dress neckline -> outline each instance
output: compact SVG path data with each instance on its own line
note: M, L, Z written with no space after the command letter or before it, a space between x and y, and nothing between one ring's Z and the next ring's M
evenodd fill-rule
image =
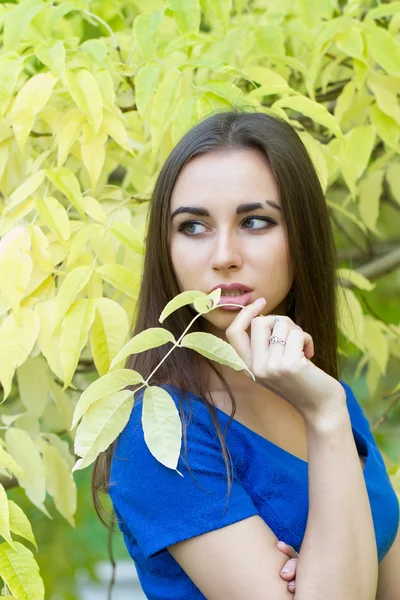
M248 427L234 418L230 422L236 424L239 428L243 428L249 434L265 443L277 451L291 457L295 460L300 462L307 470L308 468L308 462L281 447ZM364 435L351 423L352 430L358 453L361 456L365 459L363 473L365 474L367 468L370 462L370 451L368 446L368 442ZM200 397L191 392L182 390L173 384L164 384L191 396L197 400L199 405L206 409ZM229 415L216 406L212 405L226 420L229 420ZM349 413L350 419L351 422L351 417Z

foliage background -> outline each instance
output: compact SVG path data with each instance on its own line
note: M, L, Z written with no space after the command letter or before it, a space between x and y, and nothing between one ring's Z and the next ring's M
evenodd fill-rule
M399 135L400 129L400 2L317 0L159 0L59 1L28 0L0 3L0 388L3 450L0 454L0 511L7 516L0 522L0 576L12 582L3 560L14 537L34 553L24 564L35 589L8 583L16 598L42 598L44 593L33 562L38 562L48 597L76 598L75 579L78 568L92 569L96 562L107 557L107 534L93 513L90 495L90 468L70 474L83 442L94 443L93 460L107 440L89 436L86 419L76 447L77 427L71 431L72 415L81 394L91 382L113 370L111 363L128 339L139 285L146 214L153 184L164 159L186 130L211 111L245 104L283 116L295 126L311 154L326 192L347 293L341 300L341 328L340 347L345 379L350 383L371 424L396 490L400 488L399 396L400 322L400 242L399 233L400 185ZM29 541L29 526L10 513L12 500L27 514L38 544L37 553ZM128 557L120 537L116 536L115 557Z

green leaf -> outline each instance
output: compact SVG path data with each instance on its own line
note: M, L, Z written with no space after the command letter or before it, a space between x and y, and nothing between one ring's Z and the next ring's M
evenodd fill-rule
M116 239L122 243L126 247L136 253L143 255L144 251L144 244L142 236L138 230L133 227L128 223L122 222L114 222L109 228L110 233L112 233Z
M5 207L3 214L6 214L12 210L26 199L27 197L32 195L42 183L45 177L45 170L40 170L35 173L26 179L9 197L9 201Z
M288 108L297 111L326 127L338 137L342 137L342 133L336 120L327 110L324 106L305 97L306 96L297 96L285 97L275 102L272 106L272 108Z
M7 542L0 544L0 575L7 585L13 596L18 600L44 600L44 585L39 573L39 568L31 551L26 548L23 544L15 541L16 551Z
M82 112L87 116L93 130L93 134L97 134L102 124L103 112L103 98L97 82L94 76L87 69L82 69L76 73L72 71L67 71L65 77L68 89L73 99Z
M86 411L96 402L103 398L119 391L129 385L134 385L138 383L144 383L144 380L139 373L131 369L121 369L108 373L91 383L84 391L80 397L76 406L73 418L71 429L75 429L76 425Z
M65 241L69 240L71 232L70 231L70 223L67 212L61 203L55 198L47 195L44 199L36 198L35 203L37 211L43 221L61 243Z
M398 149L400 129L398 123L391 117L386 114L375 104L374 104L369 107L369 113L371 122L374 126L379 136L385 143L388 147L394 150Z
M226 365L237 371L245 370L252 374L245 363L230 344L211 334L203 332L192 333L186 334L179 344L180 347L185 347L193 349L202 355L221 364Z
M354 58L363 59L364 49L364 42L362 34L360 28L359 29L354 22L346 31L339 32L336 37L336 45L346 56L350 56Z
M48 178L68 199L75 207L83 218L85 217L85 213L81 190L78 180L74 174L70 170L63 167L59 167L51 169L46 169L46 174Z
M11 547L15 549L15 544L11 537L10 531L9 516L9 509L7 495L5 490L2 484L0 482L0 535L9 543Z
M170 122L172 116L176 108L177 103L182 81L182 76L178 69L171 68L167 73L155 92L153 91L154 97L151 110L150 123L152 146L152 156L155 157L160 146L162 137Z
M33 18L42 10L47 6L40 0L26 0L15 7L8 13L4 23L4 48L6 52L10 52L16 49L20 43L20 41Z
M375 142L375 130L373 126L369 125L364 125L353 128L345 137L345 149L341 168L343 176L354 198L356 194L356 183L367 167Z
M182 432L182 426L180 416L177 408L173 399L167 391L157 386L147 386L144 392L142 415L142 422L144 437L147 446L152 455L161 463L165 466L176 471L181 448ZM178 471L181 476L183 475Z
M386 173L386 177L390 187L391 192L396 202L400 203L400 163L392 163L388 168Z
M128 421L130 416L134 400L134 396L131 390L123 390L105 397L98 401L87 410L77 430L74 445L75 453L84 458L78 460L73 470L83 469L91 464L101 452L105 451L118 436L124 428Z
M341 278L346 279L353 284L358 288L368 291L372 291L377 285L369 281L366 277L359 273L355 270L346 268L339 268L338 271L338 276Z
M391 35L383 28L369 22L365 27L364 34L369 52L375 61L388 73L396 77L400 77L400 46L395 37Z
M112 361L124 344L129 333L129 321L128 316L123 307L113 300L106 298L96 298L96 316L92 326L90 344L94 362L100 376L105 375L110 369Z
M36 46L36 55L41 62L45 65L56 75L62 80L65 74L65 68L66 52L63 40L59 40L55 41L51 40Z
M50 98L57 79L51 72L40 73L31 77L19 91L15 99L11 112L11 120L14 133L19 147L22 153L25 147L26 141L32 129L36 116L44 107Z
M75 268L67 274L64 280L59 288L56 300L56 312L57 316L55 326L56 329L67 312L77 296L87 284L92 274L92 268L88 266L80 266Z
M180 32L184 34L198 33L200 27L201 13L200 0L167 0L168 6L173 12L177 26Z
M132 298L137 299L139 292L139 272L134 272L125 266L113 263L115 264L105 264L95 270L100 275L102 279L106 281L125 294Z
M24 538L33 544L37 550L37 545L32 529L31 525L27 517L21 508L12 500L8 500L9 515L10 521L10 530L14 533Z
M146 64L139 69L135 79L136 103L139 115L142 120L146 119L154 97L155 91L160 75L162 68L161 64Z
M383 377L386 374L389 356L389 348L388 339L384 332L385 325L381 322L373 318L369 315L366 315L364 319L364 342L367 350L373 357L379 367L380 372Z
M347 339L363 351L366 349L363 342L364 334L364 318L361 306L357 298L352 290L339 286L337 290L338 316L338 322L339 328Z
M82 298L75 301L70 307L64 317L61 325L60 348L61 361L64 373L64 386L62 392L67 388L72 379L79 361L80 355L87 342L89 332L95 317L95 303L94 299Z
M118 353L114 358L109 368L112 369L127 357L133 354L145 351L151 348L155 348L170 342L175 343L176 341L172 333L164 328L153 327L145 330L134 336Z
M371 231L379 235L376 229L376 222L379 216L380 198L382 194L382 188L384 172L381 170L380 170L369 173L367 177L360 182L359 187L359 205L360 215L363 221Z
M208 296L201 291L193 290L188 290L181 293L176 296L170 301L167 304L163 310L159 318L159 322L162 323L171 313L188 304L192 304L196 298L202 298Z
M385 80L377 74L370 73L368 80L368 86L374 94L376 99L376 102L380 110L395 120L400 127L400 109L397 96L385 85Z
M139 14L135 19L133 29L137 45L145 61L150 62L154 60L159 38L158 31L157 31L163 17L163 11L156 11L150 14Z

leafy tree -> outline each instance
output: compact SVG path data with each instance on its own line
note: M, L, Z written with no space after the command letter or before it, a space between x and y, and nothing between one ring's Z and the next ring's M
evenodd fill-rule
M78 496L72 470L89 466L118 434L128 417L133 398L124 388L136 376L123 370L123 358L157 340L152 330L139 340L128 340L139 287L148 206L158 170L180 137L204 115L242 105L283 117L295 127L313 159L328 202L341 261L339 276L344 286L340 299L340 354L357 360L355 378L365 371L369 395L373 398L382 384L388 386L391 403L384 411L374 429L394 414L400 395L400 386L396 380L392 387L389 367L400 359L400 315L393 291L400 286L395 272L400 263L398 215L400 208L399 112L400 70L400 2L378 3L372 0L264 1L240 0L115 0L111 2L84 0L27 0L0 3L0 373L3 435L0 439L0 536L0 575L9 598L40 600L45 590L32 549L36 546L29 519L5 491L19 485L36 510L50 516L44 501L50 494L59 513L73 526ZM88 409L107 404L114 423L107 436L94 427ZM384 453L393 483L399 478L399 463ZM196 301L201 311L213 308L201 295ZM231 364L240 364L232 353Z

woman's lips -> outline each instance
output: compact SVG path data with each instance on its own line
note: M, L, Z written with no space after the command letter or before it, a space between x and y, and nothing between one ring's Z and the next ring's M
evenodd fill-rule
M218 305L221 304L238 304L242 306L246 306L251 300L252 291L248 291L239 296L225 296L221 295ZM221 310L240 310L240 308L235 306L230 307L221 307Z

